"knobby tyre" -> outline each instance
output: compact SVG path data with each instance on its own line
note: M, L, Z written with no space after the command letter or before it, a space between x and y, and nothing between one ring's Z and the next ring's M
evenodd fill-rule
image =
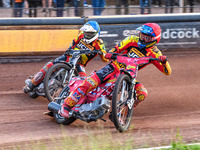
M51 67L48 70L45 76L44 81L44 87L45 95L50 103L51 102L52 102L56 96L57 98L58 96L64 87L65 86L68 84L66 83L63 84L63 81L66 73L67 74L69 75L69 71L71 70L70 66L66 65L68 64L60 63L56 63L58 64L55 64ZM78 72L76 70L75 72L75 76L78 76Z
M126 131L129 127L130 125L133 112L133 108L131 109L128 108L127 101L129 98L129 94L131 82L131 80L129 76L125 74L121 74L118 78L115 84L114 91L113 89L112 106L112 116L113 122L115 126L118 131L122 132Z

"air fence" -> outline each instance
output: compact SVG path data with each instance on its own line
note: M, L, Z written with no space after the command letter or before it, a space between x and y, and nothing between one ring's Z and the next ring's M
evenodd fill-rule
M181 51L188 50L200 50L200 13L194 13L192 14L173 14L151 15L139 15L131 16L133 15L119 16L97 16L99 17L90 16L81 18L77 17L71 18L72 17L62 18L24 18L0 19L0 34L1 38L0 43L1 43L0 56L11 55L38 54L36 55L45 54L53 54L65 51L71 42L79 33L79 29L85 22L93 20L97 21L100 25L101 29L101 33L100 37L105 43L106 49L109 50L121 41L127 37L131 35L138 35L136 28L145 23L149 22L153 22L157 23L161 26L162 30L161 40L158 45L159 49L164 50L170 51L181 50Z

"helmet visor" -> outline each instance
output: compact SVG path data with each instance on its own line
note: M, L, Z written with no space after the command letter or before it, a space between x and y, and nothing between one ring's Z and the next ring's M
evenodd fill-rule
M152 28L148 26L144 25L142 25L142 26L136 29L137 30L138 30L144 34L154 37L156 37L156 36Z
M149 36L144 34L140 32L139 35L140 40L145 43L148 43L156 40L156 37Z
M97 33L98 32L84 32L84 38L89 39L93 38Z

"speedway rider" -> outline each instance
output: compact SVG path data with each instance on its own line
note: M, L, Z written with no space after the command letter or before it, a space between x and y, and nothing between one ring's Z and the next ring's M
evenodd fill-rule
M95 50L99 50L99 53L95 55L85 54L81 55L81 59L76 67L80 77L86 77L85 69L84 68L87 64L90 61L99 54L101 58L102 61L107 62L110 60L106 59L105 60L105 56L106 52L104 44L102 40L98 38L100 34L100 29L99 24L95 21L90 21L86 23L80 29L81 33L74 39L70 45L69 49L79 50L80 49L90 49L92 52L95 48ZM41 83L44 78L47 71L50 67L60 61L64 61L68 62L70 57L69 55L63 54L63 55L57 58L52 62L53 61L48 62L38 73L36 73L32 79L27 79L25 82L26 86L22 90L26 93L30 92Z
M166 61L166 56L163 56L161 52L155 45L160 42L161 34L161 29L159 25L155 23L147 23L136 29L139 31L139 37L133 35L128 37L122 41L111 50L110 53L105 54L105 58L110 59L114 57L115 56L111 53L119 53L126 54L130 57L137 58L141 57L150 56L154 58L158 58L162 62L155 61L151 61L151 63L155 65L162 73L166 75L170 75L171 73L171 68L167 60ZM85 78L84 82L73 91L70 94L64 101L58 113L62 116L66 118L70 117L69 116L69 112L72 107L76 105L76 104L86 94L90 91L96 88L100 83L104 82L112 76L118 73L119 73L120 65L117 60L113 61L112 61L107 65L92 75L86 78ZM144 101L147 96L147 91L145 87L140 83L137 80L135 88L137 96L137 100L135 101L134 106L135 107L142 101ZM141 69L147 65L141 65L140 64L139 69Z

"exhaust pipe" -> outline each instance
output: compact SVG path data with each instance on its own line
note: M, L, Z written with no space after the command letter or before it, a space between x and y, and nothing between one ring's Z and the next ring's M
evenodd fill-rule
M61 105L59 105L59 104L54 102L50 102L48 105L48 110L55 113L58 113L59 109L60 111Z

